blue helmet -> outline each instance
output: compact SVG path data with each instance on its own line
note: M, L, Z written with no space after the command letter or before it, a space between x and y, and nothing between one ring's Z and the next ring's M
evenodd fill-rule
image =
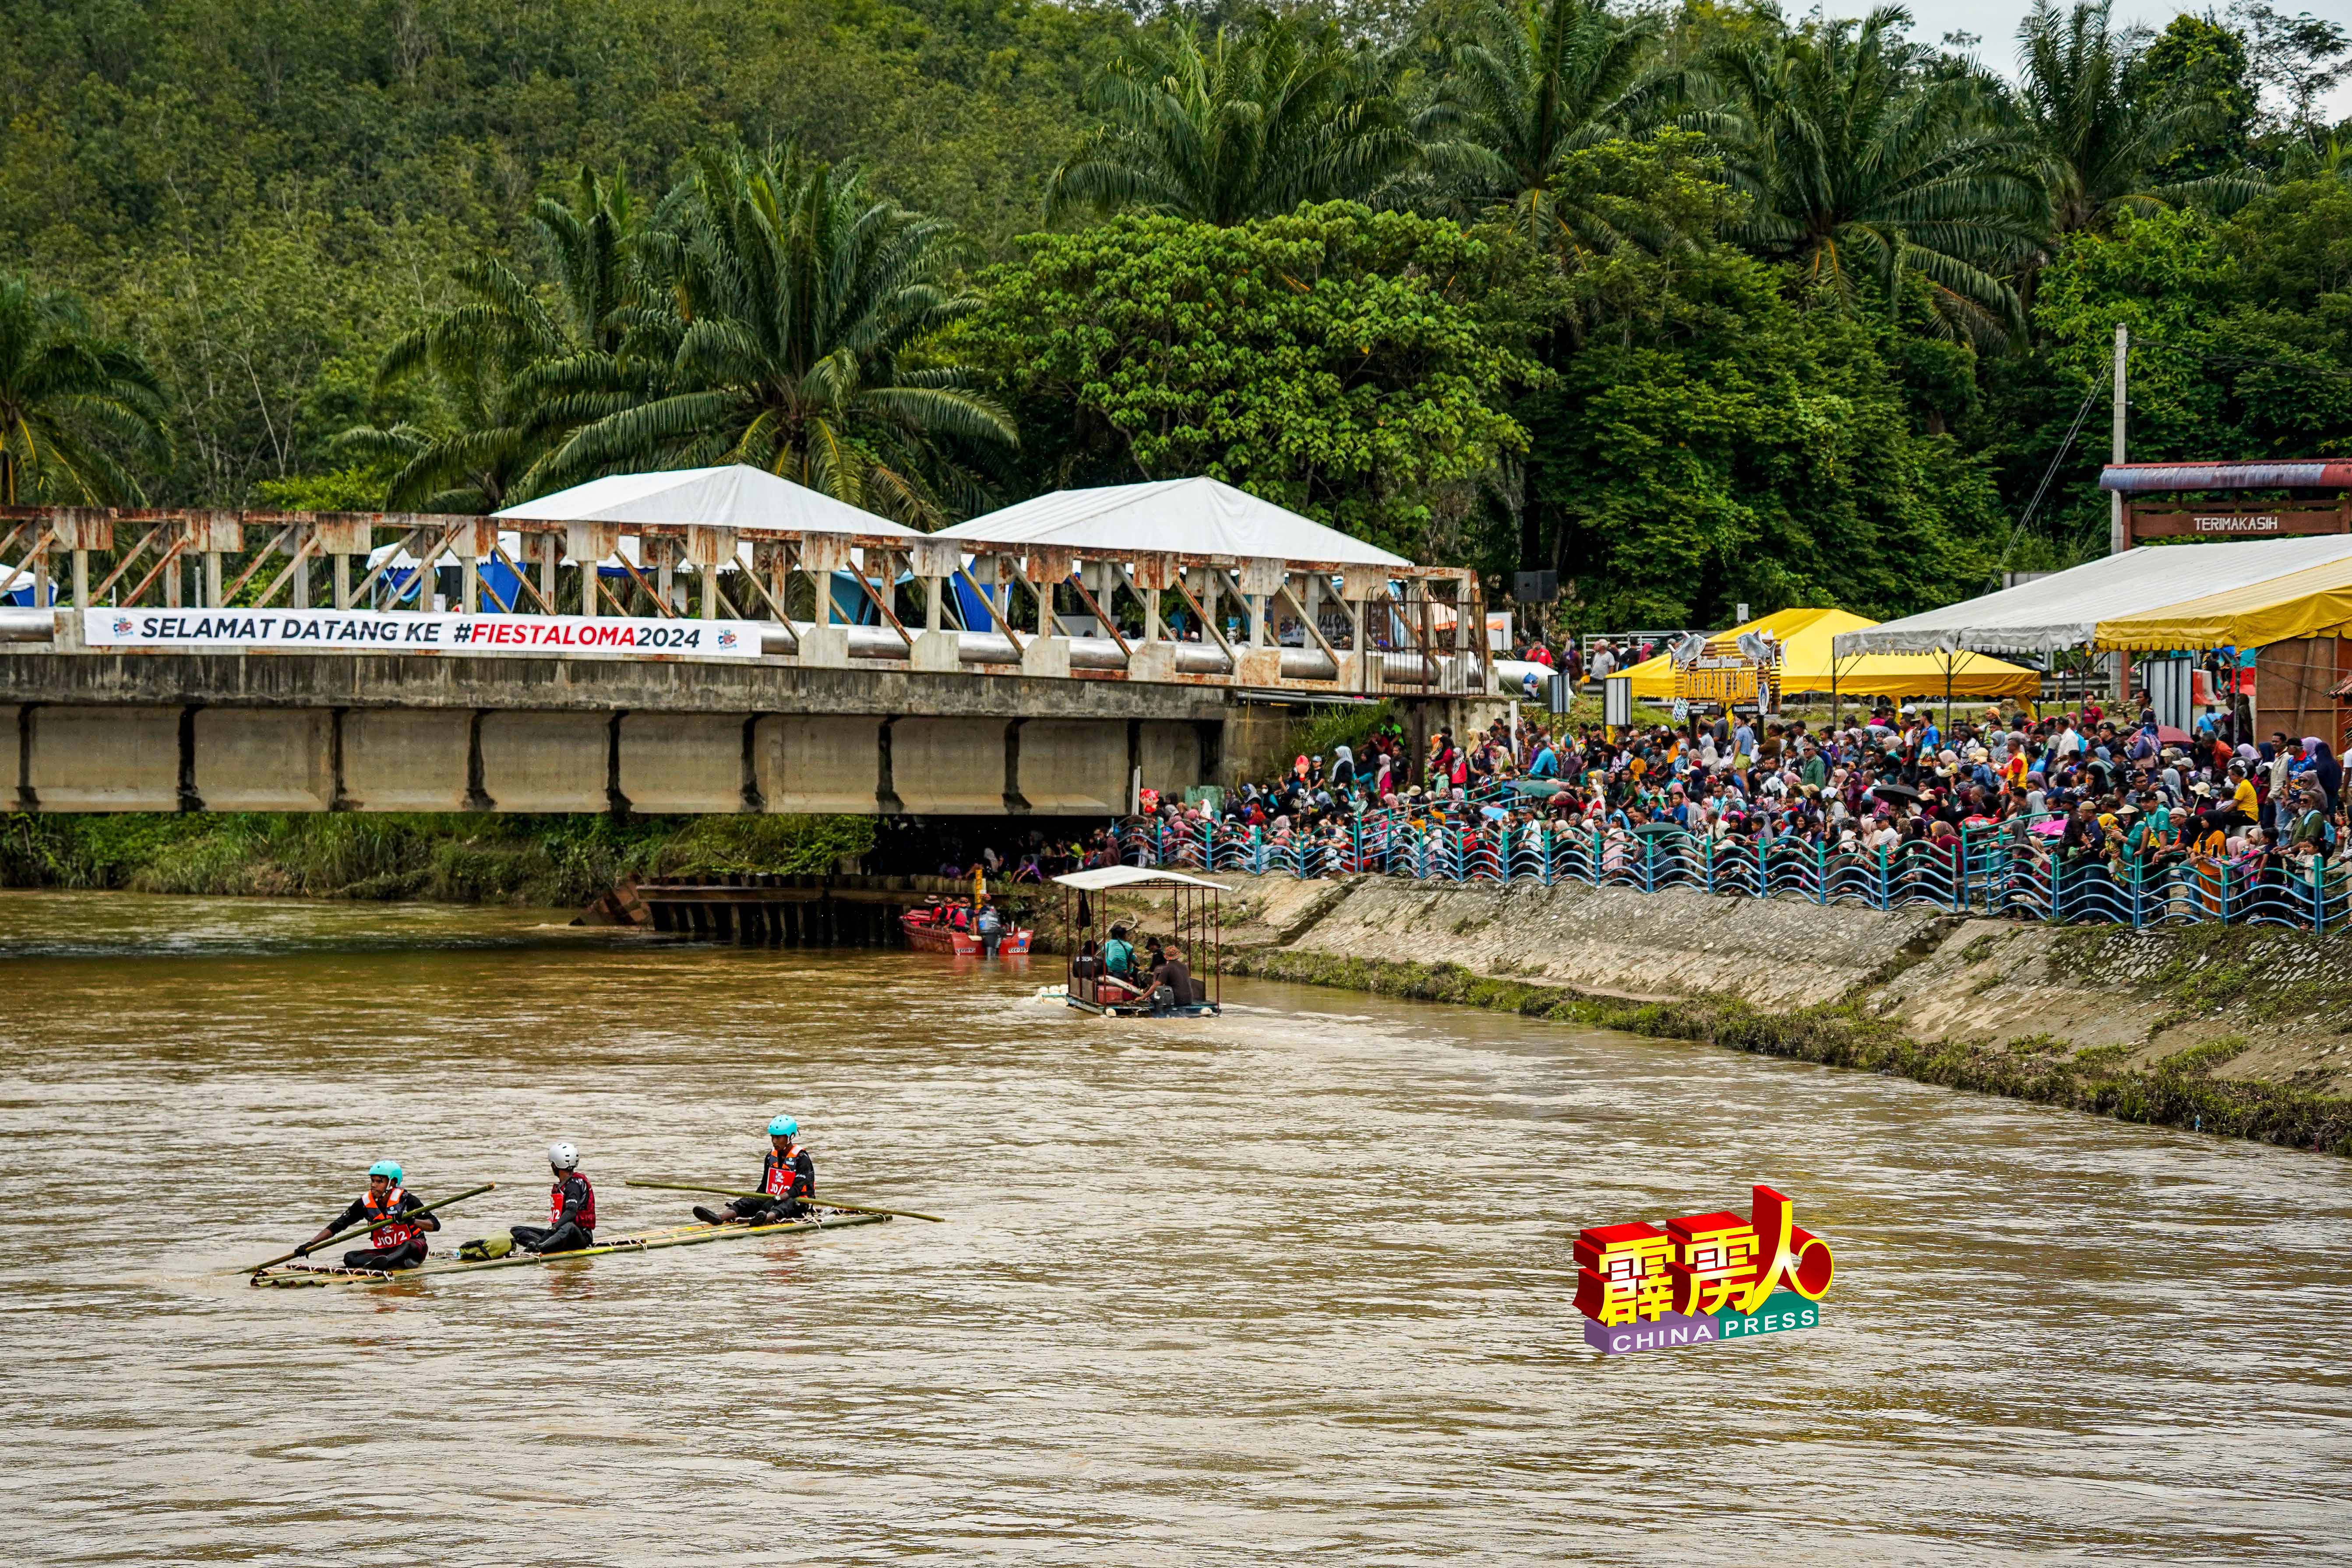
M370 1167L368 1173L371 1177L384 1176L396 1185L402 1182L404 1174L402 1165L391 1160L380 1160Z
M780 1114L772 1121L768 1127L769 1136L795 1136L797 1132L797 1121L789 1117Z

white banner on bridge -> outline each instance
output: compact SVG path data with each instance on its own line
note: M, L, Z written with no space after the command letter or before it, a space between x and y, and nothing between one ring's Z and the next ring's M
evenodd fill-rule
M754 659L761 654L761 625L749 620L664 619L275 609L175 610L93 608L83 611L83 638L88 647L274 649L292 651L529 656L652 657L717 659Z

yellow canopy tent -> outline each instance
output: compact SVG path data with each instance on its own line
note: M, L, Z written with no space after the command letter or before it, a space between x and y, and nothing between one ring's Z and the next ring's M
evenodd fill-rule
M2221 647L2258 647L2299 638L2344 635L2352 625L2352 558L2347 558L2095 625L2095 647L2105 650L2155 650L2206 648Z
M1835 608L1790 608L1753 620L1718 637L1752 631L1775 637L1782 646L1781 689L1788 693L1836 690L1843 696L1941 697L1947 689L1947 656L1938 654L1862 655L1832 662L1832 638L1876 625L1874 621ZM1950 654L1949 691L1955 697L2038 697L2040 673L1974 652ZM1671 700L1675 693L1675 674L1670 657L1661 655L1627 670L1634 697L1654 701Z

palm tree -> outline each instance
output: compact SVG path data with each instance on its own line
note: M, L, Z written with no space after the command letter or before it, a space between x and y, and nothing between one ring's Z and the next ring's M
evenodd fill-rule
M1928 51L1904 40L1908 11L1886 5L1862 20L1819 23L1769 48L1734 45L1709 57L1705 71L1725 95L1726 172L1754 205L1732 233L1754 250L1795 262L1801 280L1851 301L1864 279L1890 301L1907 273L1925 277L1939 321L1975 331L2022 324L2018 295L2005 278L2041 237L2044 199L2026 147L2000 123L1991 84L1973 73L1925 74Z
M1640 128L1657 108L1668 84L1649 68L1660 47L1660 29L1649 16L1624 20L1613 16L1606 0L1486 0L1469 20L1465 37L1448 49L1448 74L1438 89L1436 121L1451 126L1453 136L1433 147L1431 157L1468 216L1506 207L1511 224L1540 246L1574 245L1606 252L1626 238L1610 205L1590 199L1570 168L1574 155Z
M942 284L950 258L948 226L867 196L860 178L785 151L705 154L644 239L645 300L623 314L629 326L612 366L623 384L588 374L542 377L541 387L618 404L573 432L547 469L547 482L625 469L742 461L846 500L928 527L946 521L949 510L978 499L979 486L954 458L957 444L1013 445L1013 422L956 367L910 365L908 352L976 303Z
M1395 58L1370 46L1344 42L1336 25L1265 14L1244 25L1222 26L1208 41L1189 23L1140 41L1133 52L1105 68L1089 86L1089 100L1107 121L1048 182L1048 217L1076 208L1142 210L1223 226L1290 212L1304 202L1370 199L1416 158L1420 145L1394 89Z
M2193 196L2244 199L2260 188L2252 173L2222 174L2168 184L2152 179L2172 151L2219 119L2217 108L2185 91L2158 92L2143 78L2128 37L2111 30L2108 0L2083 0L2063 13L2049 0L2037 0L2019 27L2021 75L2019 102L2032 134L2049 195L2051 228L2061 236L2103 225L2121 209L2158 209Z
M2283 157L2280 176L2284 181L2328 180L2352 184L2352 142L2340 131L2328 133L2323 141L2301 136L2291 142Z
M378 369L379 392L418 376L431 376L444 395L447 423L430 428L410 424L350 429L338 443L348 453L397 462L385 501L390 508L462 513L490 511L529 491L532 475L576 426L615 406L620 381L614 364L633 293L633 248L641 216L622 176L606 179L583 167L562 199L541 196L530 213L554 283L549 298L494 257L470 261L455 273L461 302L393 343ZM588 391L551 394L549 383Z
M21 276L0 274L0 504L17 505L45 500L92 505L141 495L140 485L111 448L120 448L162 460L171 447L162 417L165 400L159 378L137 350L97 336L79 302L60 292L38 292Z

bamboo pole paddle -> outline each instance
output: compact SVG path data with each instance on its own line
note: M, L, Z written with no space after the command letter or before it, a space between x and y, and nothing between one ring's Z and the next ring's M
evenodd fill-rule
M631 1179L625 1182L625 1186L710 1194L743 1198L771 1198L774 1194L714 1186L648 1180ZM853 1204L832 1198L817 1198L813 1196L803 1201L814 1205L849 1212L873 1214L944 1223L940 1217L924 1214Z
M249 1268L242 1266L228 1271L253 1274L372 1230L385 1223L400 1223L451 1205L496 1188L497 1183L488 1183L448 1198L408 1211L386 1220L365 1224Z

